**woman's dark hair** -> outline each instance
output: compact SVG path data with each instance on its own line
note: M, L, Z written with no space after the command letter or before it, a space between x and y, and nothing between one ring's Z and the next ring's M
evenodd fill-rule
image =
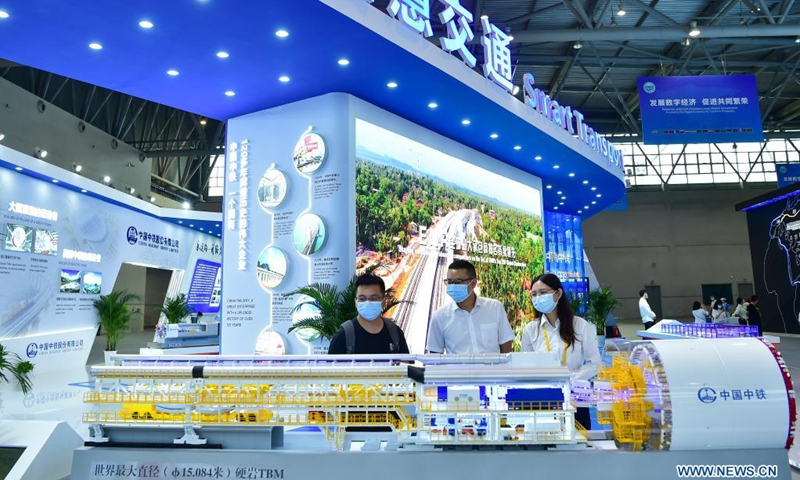
M716 300L713 305L713 308L718 310L722 308L722 304L723 305L721 300Z
M697 310L701 308L701 303L698 301L694 301L693 304L692 308L693 310Z
M572 346L576 340L575 336L574 323L573 323L575 315L572 308L566 293L560 280L556 275L550 273L546 273L536 277L533 281L533 285L537 282L542 282L556 292L559 288L562 292L562 296L558 301L556 309L558 318L560 321L559 334L562 339L568 346Z
M736 304L738 305L743 304L743 300L742 297L738 297L736 300Z

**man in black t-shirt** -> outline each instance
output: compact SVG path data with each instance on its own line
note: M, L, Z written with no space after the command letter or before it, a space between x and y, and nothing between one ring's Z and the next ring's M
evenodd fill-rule
M758 335L762 337L763 331L762 333L761 316L760 310L758 307L759 300L757 296L753 295L750 301L750 305L747 307L748 321L749 325L757 326L758 330Z
M402 331L391 320L382 318L382 314L385 302L385 284L381 278L371 274L365 274L358 277L356 281L356 304L358 315L355 320L348 321L351 325L344 324L331 340L328 354L388 354L392 353L403 354L410 353ZM351 329L352 340L348 342L346 329Z

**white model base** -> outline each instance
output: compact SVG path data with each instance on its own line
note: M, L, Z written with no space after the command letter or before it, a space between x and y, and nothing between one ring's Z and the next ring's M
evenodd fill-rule
M73 460L73 451L84 444L83 439L65 422L43 421L0 421L0 448L24 448L24 451L6 477L5 480L59 480L68 477ZM89 478L88 474L84 477L71 477L74 478Z

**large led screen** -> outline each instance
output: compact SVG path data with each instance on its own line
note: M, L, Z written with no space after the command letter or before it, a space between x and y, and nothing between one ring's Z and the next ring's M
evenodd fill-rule
M478 290L480 295L497 299L504 303L512 326L518 331L533 315L529 292L532 279L543 271L542 212L540 190L476 165L468 158L458 158L357 118L356 125L356 214L357 270L361 271L372 265L382 266L376 271L395 292L396 298L410 302L395 308L392 316L405 333L412 353L424 352L430 314L451 300L447 297L444 283L447 267L454 259L468 259L476 265L479 279Z
M758 306L761 311L763 330L771 332L800 333L800 197L796 196L785 200L781 200L747 212L748 227L753 268L755 289L760 301Z

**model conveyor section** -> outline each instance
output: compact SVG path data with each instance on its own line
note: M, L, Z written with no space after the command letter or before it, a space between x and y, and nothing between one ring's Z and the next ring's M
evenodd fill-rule
M630 342L598 376L593 385L570 380L569 372L548 354L517 354L477 356L405 355L398 356L180 357L116 356L121 365L92 367L96 388L85 397L94 406L83 418L90 426L93 444L115 443L118 431L160 432L151 438L168 438L170 443L213 445L218 432L244 434L256 430L317 426L334 449L343 449L348 428L388 430L394 449L436 449L444 447L574 448L588 443L586 430L575 421L576 403L597 405L597 422L610 426L618 448L629 450L671 450L776 448L790 445L795 415L794 394L789 374L778 352L769 344L754 338ZM282 444L273 435L272 446Z

